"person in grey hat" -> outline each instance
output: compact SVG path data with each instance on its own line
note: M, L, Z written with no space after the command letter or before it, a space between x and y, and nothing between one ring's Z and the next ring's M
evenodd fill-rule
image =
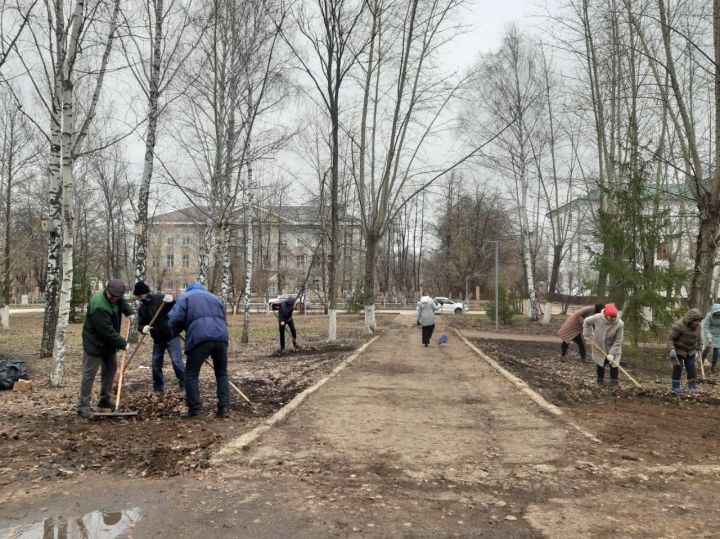
M123 297L126 290L124 282L118 279L110 279L104 289L95 294L89 302L82 333L83 349L82 377L77 412L80 417L87 418L91 417L90 402L92 394L92 388L97 371L101 370L101 387L98 408L114 408L111 395L113 381L117 368L117 350L129 349L129 345L120 333L122 313L132 321L135 314L131 306Z

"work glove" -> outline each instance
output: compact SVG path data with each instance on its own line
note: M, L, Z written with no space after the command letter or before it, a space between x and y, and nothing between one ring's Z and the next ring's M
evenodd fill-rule
M133 322L135 318L135 314L132 314L127 317L129 321L130 322L132 323Z
M281 327L285 326L285 322L284 321L280 321L280 325Z
M616 360L614 354L607 354L607 356L606 357L612 367L618 367L619 363L620 362L616 362Z
M172 295L170 294L165 294L163 298L163 302L168 303L172 302L174 299Z
M669 353L669 357L673 362L677 361L677 354L675 350L676 349L671 349Z
M127 343L124 349L125 351L129 351L130 349L130 343Z
M142 328L141 332L145 335L146 335L150 334L152 327L148 325L146 325Z

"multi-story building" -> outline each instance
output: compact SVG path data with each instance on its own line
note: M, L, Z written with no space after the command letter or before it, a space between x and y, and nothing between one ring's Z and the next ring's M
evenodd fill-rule
M567 230L572 231L565 246L565 255L560 265L557 286L558 293L573 296L592 296L590 285L598 279L598 273L593 266L593 253L602 250L596 234L597 222L597 208L600 202L596 193L580 197L549 213L548 217L558 213L567 221ZM658 245L654 256L653 265L659 267L667 267L671 265L676 268L689 271L693 268L696 251L696 238L698 227L697 209L692 199L692 195L686 188L673 185L662 192L659 203L661 210L666 211L670 224L664 234L664 239ZM716 296L720 283L720 276L716 265L713 289ZM551 271L553 251L551 247L547 249L548 275ZM653 212L653 205L649 202L645 212ZM686 295L687 291L684 287L679 293Z
M286 206L279 208L256 208L251 212L253 256L252 296L269 297L277 294L297 292L304 281L313 301L322 303L327 293L327 279L328 259L330 253L328 211L320 212L320 206ZM189 207L153 217L150 225L147 270L147 278L151 287L179 293L196 280L199 272L200 247L207 225L207 207ZM338 292L341 297L351 294L361 278L363 246L359 221L354 216L344 215L340 222L338 265ZM244 213L240 209L232 216L230 228L230 288L232 298L237 299L244 289L245 259L245 238ZM219 251L212 250L208 283L210 289L219 290L221 268Z

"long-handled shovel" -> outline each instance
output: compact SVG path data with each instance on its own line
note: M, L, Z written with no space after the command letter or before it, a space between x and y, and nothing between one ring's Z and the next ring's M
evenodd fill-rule
M119 409L122 385L127 350L123 349L121 356L121 365L116 398L115 407L113 411L105 412L94 412L92 417L121 417L136 416L138 412L136 411L120 412ZM126 341L129 337L131 323L128 321L124 337Z
M702 379L704 382L706 377L705 378L704 363L704 359L702 356L702 352L701 352L698 354L699 358L700 367Z
M637 387L642 389L642 387L624 368L618 364L618 369L629 379L634 383ZM591 345L595 347L599 352L603 354L603 356L607 357L607 353L591 338Z

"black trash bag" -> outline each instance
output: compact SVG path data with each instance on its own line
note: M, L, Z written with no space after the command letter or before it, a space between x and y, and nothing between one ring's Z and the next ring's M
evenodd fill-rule
M0 390L12 389L14 382L20 379L29 379L29 370L24 362L15 360L0 360Z

